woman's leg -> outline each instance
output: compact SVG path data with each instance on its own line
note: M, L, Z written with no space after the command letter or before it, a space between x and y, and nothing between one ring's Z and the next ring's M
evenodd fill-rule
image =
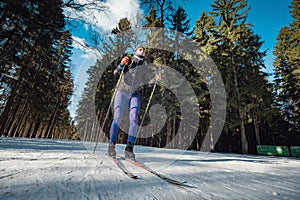
M114 116L113 120L111 124L110 133L110 142L116 142L116 141L118 134L119 128L122 121L122 118L124 113L125 105L126 107L127 98L126 94L125 94L121 92L117 92L114 101Z
M138 130L138 117L140 109L140 96L138 95L134 95L130 98L129 103L129 119L130 123L128 135L128 142L133 143L135 142L135 138Z

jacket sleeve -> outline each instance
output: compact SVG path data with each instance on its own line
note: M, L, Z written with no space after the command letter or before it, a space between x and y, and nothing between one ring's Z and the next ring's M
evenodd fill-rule
M128 71L128 66L132 61L132 60L131 56L127 55L126 55L122 58L128 57L129 59L128 65L127 65L120 63L114 71L113 73L116 78L118 78L123 70L124 73Z
M120 75L125 66L124 66L120 64L119 64L116 69L115 69L113 73L116 78L118 78Z

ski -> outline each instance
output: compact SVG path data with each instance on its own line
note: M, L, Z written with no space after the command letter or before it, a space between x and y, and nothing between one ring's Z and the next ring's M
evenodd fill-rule
M114 163L121 169L123 173L127 175L129 177L133 179L137 179L140 177L136 175L129 171L120 160L121 159L117 158L111 157Z
M179 186L183 186L188 182L184 181L181 181L175 180L164 175L157 172L141 162L140 162L136 160L121 158L133 164L138 167L142 168L147 171L166 181L169 183L174 184Z

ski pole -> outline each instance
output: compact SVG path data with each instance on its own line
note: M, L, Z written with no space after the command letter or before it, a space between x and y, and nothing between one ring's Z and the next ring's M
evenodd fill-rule
M115 96L117 92L119 85L121 81L122 77L123 76L125 67L124 66L121 72L120 76L115 87L115 88L112 98L111 98L109 106L105 117L100 131L101 131L102 134L103 130L103 129L109 114L109 112L114 101ZM95 153L98 143L99 137L97 137L95 146L93 151L93 155Z
M156 77L154 85L149 98L146 108L141 121L140 126L138 129L137 136L136 134L134 145L135 145L139 134L142 128L142 126L144 122L144 120L150 106L151 101L153 97L157 84L157 80L158 81Z

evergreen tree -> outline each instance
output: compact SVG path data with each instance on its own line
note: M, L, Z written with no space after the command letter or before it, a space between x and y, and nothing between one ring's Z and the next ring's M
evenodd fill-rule
M163 32L158 30L151 30L151 27L156 27L158 28L163 26L162 20L158 19L156 11L154 7L152 7L151 12L150 10L149 16L145 16L146 22L146 24L142 26L145 28L150 28L150 32L146 35L147 39L149 42L151 44L158 42L162 39ZM159 59L158 58L162 60L162 58L159 58L162 56L162 52L158 50L154 49L149 49L148 47L147 52L147 60L149 63L153 63L155 59ZM163 61L166 62L166 60Z
M5 106L0 117L0 130L2 134L10 136L43 137L60 137L69 138L69 134L60 128L70 126L70 121L69 114L67 110L68 101L72 91L72 82L70 72L69 58L71 54L71 35L65 29L65 21L62 8L62 1L58 0L47 2L41 2L33 0L28 0L24 1L1 1L1 6L2 16L1 25L3 28L0 33L2 37L0 54L1 60L1 66L5 66L5 74L1 75L1 85L5 87L4 91L8 91L6 98L1 100ZM54 134L54 130L59 126L61 135Z
M245 153L249 153L249 144L250 136L247 132L247 124L256 123L255 128L259 127L257 123L263 123L256 118L263 115L258 111L263 108L270 109L271 93L270 86L267 81L267 76L260 70L264 67L263 60L265 53L260 51L262 43L259 36L255 35L250 28L250 24L246 24L247 14L249 11L246 0L231 0L227 1L219 0L215 0L212 5L213 11L208 14L202 13L199 20L196 23L196 39L211 56L217 65L222 75L224 81L227 94L227 116L225 124L225 133L233 135L239 134L241 139L241 152ZM256 143L260 142L259 130L256 128ZM270 101L262 102L263 98L268 98ZM264 85L259 87L258 84Z
M290 123L299 130L300 126L300 85L300 78L299 74L300 66L300 59L299 61L300 53L300 49L299 45L300 39L300 15L299 11L300 5L300 0L293 0L289 10L291 14L294 19L292 23L287 27L283 27L280 31L277 37L277 42L275 46L274 52L275 58L274 62L275 70L275 85L277 96L277 101L278 105L282 111L283 117Z
M206 14L208 13L202 12L199 19L196 21L195 28L195 38L203 50L209 54L214 50L217 48L217 41L216 43L214 36L215 38L216 32L215 34L216 23L213 17L213 16Z
M147 13L148 12L151 10L154 10L158 12L157 14L159 19L162 24L162 27L165 27L166 19L167 14L168 16L168 12L172 12L173 10L174 4L178 3L176 2L178 1L164 0L141 0L140 3Z
M176 13L171 14L167 19L169 21L170 25L171 26L169 26L171 30L175 30L188 36L190 36L193 34L193 30L191 30L190 25L190 20L191 20L188 16L185 10L180 5L175 12Z

